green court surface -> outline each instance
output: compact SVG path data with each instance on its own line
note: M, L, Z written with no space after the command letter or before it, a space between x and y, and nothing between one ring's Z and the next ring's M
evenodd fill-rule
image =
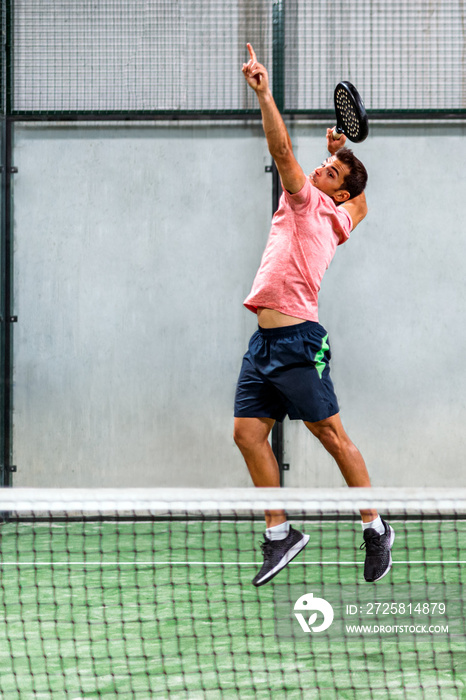
M263 528L260 521L136 521L9 522L1 525L0 650L0 697L5 700L107 698L218 700L261 698L321 698L325 700L368 699L466 698L466 646L464 634L420 643L400 636L326 640L308 634L293 639L276 637L274 591L276 586L310 587L324 584L368 586L363 581L364 552L359 550L362 530L357 522L342 521L337 523L311 521L297 524L312 536L307 549L270 584L256 590L250 583L261 562L260 544ZM376 586L387 594L401 586L446 585L461 587L466 583L466 521L395 522L394 569Z

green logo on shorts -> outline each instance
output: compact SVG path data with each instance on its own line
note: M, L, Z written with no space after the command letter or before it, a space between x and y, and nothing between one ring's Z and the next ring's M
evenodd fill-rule
M322 375L326 365L326 362L324 361L325 351L329 350L329 346L327 342L328 334L322 339L322 345L320 350L316 353L315 358L315 363L316 369L319 375L319 378L322 379Z

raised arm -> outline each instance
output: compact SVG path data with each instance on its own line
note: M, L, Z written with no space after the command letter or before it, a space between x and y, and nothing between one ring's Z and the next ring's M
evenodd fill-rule
M263 126L270 153L276 164L282 181L283 187L292 194L300 191L304 185L306 177L302 169L294 156L291 142L288 132L270 91L267 71L263 65L258 62L253 47L248 43L247 46L250 56L248 63L244 64L242 70L248 84L256 93L261 111Z

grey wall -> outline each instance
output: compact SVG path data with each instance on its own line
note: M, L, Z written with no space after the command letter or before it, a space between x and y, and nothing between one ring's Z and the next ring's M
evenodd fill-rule
M14 459L18 469L14 482L16 486L244 485L250 482L232 439L232 408L236 378L245 344L256 324L254 316L243 311L241 303L247 293L266 238L270 207L271 176L264 171L270 159L259 128L151 128L75 129L17 128L14 158L19 171L15 184L15 309L20 321L15 327L14 416Z
M14 434L15 486L248 485L248 476L231 437L234 387L242 356L256 319L242 307L267 238L271 209L271 176L263 171L270 160L260 127L133 127L129 128L17 127L13 162L20 168L15 181L15 311ZM366 458L375 485L464 485L463 467L466 380L464 310L466 267L462 214L466 147L462 127L372 127L371 137L355 149L369 169L369 215L337 254L324 280L321 296L321 321L329 330L333 353L333 376L346 428ZM286 424L287 486L338 485L342 482L335 465L301 424ZM325 157L324 127L295 126L291 131L299 161L308 172Z

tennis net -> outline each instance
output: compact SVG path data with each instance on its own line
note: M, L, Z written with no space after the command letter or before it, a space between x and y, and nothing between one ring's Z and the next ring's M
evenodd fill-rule
M303 490L291 489L133 489L12 489L0 489L0 616L0 698L137 698L212 699L246 698L335 698L461 698L466 682L466 552L466 490L332 489ZM293 525L311 536L306 549L267 585L256 589L250 582L262 564L263 510L285 508ZM363 540L358 509L376 506L396 531L392 570L377 584L365 583Z

